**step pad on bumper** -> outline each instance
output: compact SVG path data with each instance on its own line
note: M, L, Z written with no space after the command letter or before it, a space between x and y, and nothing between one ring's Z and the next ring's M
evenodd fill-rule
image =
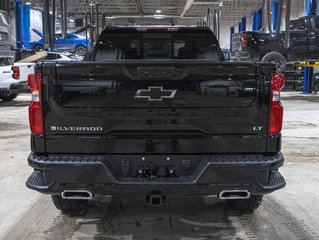
M26 186L32 189L38 190L39 189L44 189L42 190L48 189L49 186L47 186L44 179L43 174L41 171L34 171L28 179L26 183Z
M272 171L270 174L268 181L266 186L263 187L266 189L278 189L283 188L286 184L286 182L284 178L280 173L279 171Z

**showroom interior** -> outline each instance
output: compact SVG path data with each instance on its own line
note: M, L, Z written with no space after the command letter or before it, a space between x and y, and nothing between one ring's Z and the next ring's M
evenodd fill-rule
M177 239L185 240L228 239L319 239L318 173L319 169L319 13L317 0L48 0L0 0L0 156L0 239Z

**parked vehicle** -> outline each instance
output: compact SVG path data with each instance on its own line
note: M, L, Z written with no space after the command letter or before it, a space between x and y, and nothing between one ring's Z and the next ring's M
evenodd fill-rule
M284 33L282 33L277 37L272 37L270 33L246 31L238 34L233 34L232 39L232 47L231 58L237 60L270 62L276 64L278 71L284 72L286 66L286 62L297 61L313 61L319 59L319 16L306 16L290 22L290 44L288 50L284 46Z
M16 98L18 95L20 93L28 90L27 81L28 75L34 73L34 63L13 63L11 58L0 58L0 99L4 101L10 101Z
M68 33L65 39L62 38L62 34L56 34L55 37L55 41L54 46L55 50L62 51L67 51L76 53L78 55L83 56L86 52L87 51L86 44L86 37L79 34L72 33ZM41 40L35 41L30 43L31 49L37 52L43 50L44 46L43 39L39 39ZM89 38L88 41L88 47L91 44ZM41 38L43 37L40 33L36 31Z
M50 52L47 52L47 56L46 57L43 61L47 61L45 62L52 61L64 62L75 61L82 61L83 59L84 58L80 57L77 55L69 53Z
M147 26L135 27L108 27L102 32L92 53L86 57L87 61L52 64L46 63L37 64L35 73L29 76L28 82L33 94L33 101L29 109L30 119L32 151L28 158L28 163L34 170L26 183L29 188L51 195L56 207L67 214L84 208L89 200L99 195L110 195L145 194L150 206L159 206L168 195L193 195L214 196L227 201L236 210L252 212L260 205L263 195L284 187L286 182L278 170L283 165L284 159L281 153L281 133L283 109L280 102L280 92L284 83L283 75L275 72L275 67L270 64L225 62L216 37L208 27Z

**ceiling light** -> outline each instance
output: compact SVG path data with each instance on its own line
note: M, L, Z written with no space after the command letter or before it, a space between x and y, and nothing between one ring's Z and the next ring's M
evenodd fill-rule
M157 8L156 13L160 14L158 13L161 13L161 11L162 10L158 9Z

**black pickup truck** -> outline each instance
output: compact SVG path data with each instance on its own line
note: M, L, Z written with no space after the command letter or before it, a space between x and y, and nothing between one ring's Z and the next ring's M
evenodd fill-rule
M286 66L286 62L301 61L313 61L319 59L319 16L305 16L290 22L290 39L288 48L284 48L284 39L285 33L283 32L276 36L275 37L268 33L262 32L254 32L250 31L233 34L232 39L232 46L231 59L238 60L269 62L276 64L279 71L284 71Z
M215 197L226 200L237 210L252 211L259 206L263 195L284 187L286 182L277 169L283 165L284 159L281 153L281 132L283 108L280 102L280 92L284 83L283 75L275 72L275 67L270 64L225 62L217 40L208 27L145 27L108 27L101 34L91 55L84 62L52 63L38 63L34 74L29 76L28 82L32 92L33 100L29 109L32 151L28 158L28 163L34 170L26 183L29 188L51 195L55 206L66 213L81 209L91 199L101 195L145 194L149 204L153 206L159 205L170 195L199 195Z

